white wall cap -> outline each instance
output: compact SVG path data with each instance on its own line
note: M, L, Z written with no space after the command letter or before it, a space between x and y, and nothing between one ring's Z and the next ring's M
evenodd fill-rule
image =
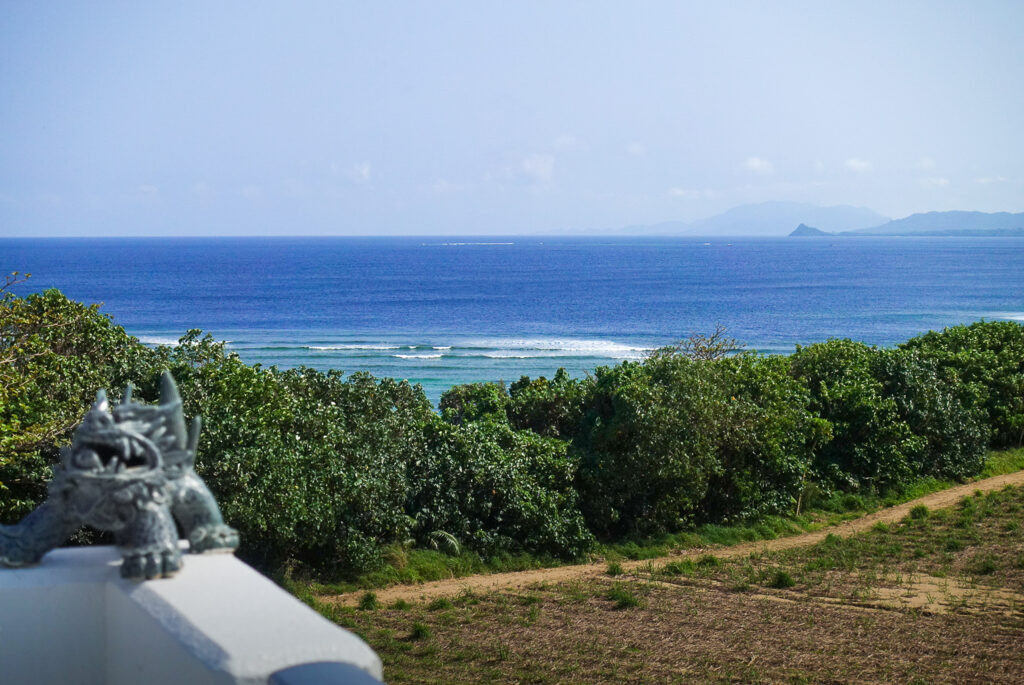
M229 554L186 555L183 571L171 579L137 583L117 578L114 582L134 603L154 618L187 649L214 669L223 670L243 679L266 678L269 673L297 664L322 661L337 661L356 665L380 679L382 671L380 659L363 640L327 620L260 574Z
M60 548L45 555L39 565L20 569L0 569L0 635L7 637L0 649L0 683L36 682L24 679L25 673L77 673L76 681L103 683L115 674L146 670L146 657L132 644L110 644L106 634L113 630L119 643L125 637L118 632L136 626L140 640L159 652L162 660L185 659L191 663L183 671L201 670L210 674L210 682L265 683L271 673L309 662L341 662L351 664L381 680L381 660L363 640L327 620L231 554L185 555L183 570L173 578L134 582L120 578L121 554L115 546ZM60 606L40 607L50 599ZM54 639L64 640L64 654ZM72 649L72 637L83 643Z

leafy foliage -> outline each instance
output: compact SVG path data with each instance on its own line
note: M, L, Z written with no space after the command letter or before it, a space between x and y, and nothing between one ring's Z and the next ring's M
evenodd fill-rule
M98 311L98 305L88 306L68 300L56 290L49 290L23 298L15 297L8 288L20 280L14 273L0 289L0 522L13 522L25 515L45 496L45 485L52 473L51 465L57 461L59 447L69 443L71 429L79 422L99 388L121 388L131 379L151 375L149 350Z
M964 384L973 386L988 415L988 423L992 430L992 447L1024 447L1024 325L1010 321L996 322L981 321L965 326L955 326L939 332L930 332L903 343L900 348L918 351L923 358L934 360L944 371Z
M1011 323L978 323L918 337L891 351L842 339L801 347L790 357L747 354L721 329L657 351L642 362L625 362L577 380L561 369L551 379L522 377L507 390L502 384L478 383L451 388L435 413L419 386L368 375L247 365L211 337L190 330L175 347L148 348L97 310L69 300L54 289L20 298L9 292L17 274L0 286L0 522L13 523L41 502L56 456L100 387L116 395L130 380L138 398L155 400L162 369L173 372L188 415L204 417L196 469L213 490L229 523L242 531L242 556L269 570L298 564L336 576L360 573L415 541L436 556L532 554L571 558L586 554L595 540L676 531L692 522L723 523L792 511L804 492L846 491L848 497L906 487L919 477L964 478L980 471L987 444L1018 444L1024 437L1024 327Z
M510 398L503 384L495 383L472 383L452 387L441 396L439 406L440 411L447 421L454 424L461 424L487 418L505 417Z
M816 476L827 486L844 490L893 488L907 484L913 478L915 458L924 447L923 441L900 416L896 401L885 393L885 386L875 375L875 359L881 353L875 348L846 339L833 339L826 342L798 348L792 359L792 373L810 389L813 411L831 424L832 438L817 451L814 464Z
M491 552L521 550L558 556L578 557L590 548L593 540L579 513L576 492L573 487L576 464L567 454L565 443L540 437L531 432L515 431L503 421L483 421L464 427L434 421L423 424L421 457L408 465L408 477L411 487L408 509L414 519L414 532L422 542L438 531L444 531L474 548Z
M981 394L976 385L960 383L954 369L940 367L936 360L925 358L914 349L880 351L874 361L875 376L883 383L883 392L894 400L899 417L919 439L913 459L914 476L929 476L942 479L967 477L978 473L983 466L991 433Z
M583 417L584 401L592 391L593 385L592 379L572 379L564 369L559 369L550 381L543 377L533 380L524 376L510 387L510 401L506 409L510 423L518 429L528 429L542 436L555 437L568 440L576 432Z

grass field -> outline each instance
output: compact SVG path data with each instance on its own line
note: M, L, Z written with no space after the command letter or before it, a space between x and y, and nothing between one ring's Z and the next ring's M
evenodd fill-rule
M382 657L388 683L519 682L529 683L674 682L1021 682L1024 662L1024 488L1011 488L966 498L956 507L934 511L916 507L905 520L847 538L831 536L813 546L729 559L709 556L623 570L614 560L603 577L516 591L438 598L427 604L380 606L372 594L363 595L360 608L330 606L305 597L330 618L362 635Z

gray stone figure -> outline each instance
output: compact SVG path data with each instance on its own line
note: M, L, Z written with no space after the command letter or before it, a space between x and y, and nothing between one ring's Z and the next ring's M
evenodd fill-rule
M182 568L176 521L190 544L190 552L229 551L238 547L238 532L226 525L210 491L193 469L201 422L197 416L186 430L181 398L169 371L161 377L161 400L156 407L132 402L130 384L121 402L110 408L104 390L98 391L96 402L73 434L71 447L61 449L61 464L55 471L45 502L14 526L0 526L0 565L19 566L37 563L45 553L62 544L82 525L113 532L123 555L121 576L132 579L168 577Z

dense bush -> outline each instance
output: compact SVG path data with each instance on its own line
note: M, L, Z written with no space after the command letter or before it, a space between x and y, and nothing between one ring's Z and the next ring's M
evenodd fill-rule
M900 348L918 351L925 358L935 360L948 375L972 386L982 399L992 433L992 446L997 447L1024 447L1024 325L1009 321L999 322L977 322L971 325L950 327L940 332L930 332L903 343Z
M818 449L814 461L815 476L827 487L845 490L871 489L882 490L907 485L915 477L915 458L923 448L923 441L900 416L896 401L885 393L885 386L874 374L878 349L846 339L834 339L798 349L791 358L792 372L810 390L812 410L831 425L832 438Z
M810 467L814 447L828 437L828 425L809 411L808 391L788 373L788 360L781 357L760 358L750 353L729 358L696 360L683 353L663 351L645 362L598 369L583 404L579 430L571 436L573 448L581 454L579 486L588 523L600 535L646 533L676 528L691 520L723 522L792 509Z
M408 489L403 468L419 422L433 414L420 389L389 380L378 382L364 373L345 378L338 372L321 373L307 369L280 371L247 365L210 338L200 338L194 330L177 347L160 349L165 366L176 376L187 414L203 414L203 425L196 468L216 495L227 521L241 530L241 555L266 567L294 559L322 569L362 569L374 565L381 544L406 536L409 522L404 509Z
M975 385L960 383L954 369L940 367L935 360L922 357L916 350L883 350L876 354L874 362L875 375L883 385L883 393L894 400L898 416L919 439L912 457L914 476L930 476L943 479L968 477L979 472L983 466L991 433L981 394Z
M515 431L502 420L478 422L464 428L435 420L424 423L423 446L418 452L420 458L410 461L408 468L410 491L409 510L413 518L415 535L420 543L431 543L437 533L447 533L463 543L487 552L522 550L565 557L577 557L590 548L592 539L579 512L574 482L576 462L567 455L565 442L543 438L527 431Z
M706 494L708 481L716 465L715 443L725 411L725 401L718 389L717 368L711 364L702 364L683 358L659 364L624 363L612 368L603 367L596 369L593 387L585 401L584 418L572 444L581 456L579 483L584 513L593 531L604 536L679 528L691 517Z
M760 357L750 353L717 362L723 367L724 390L729 397L727 419L720 424L725 428L718 445L718 465L709 484L707 497L700 507L700 515L704 520L717 522L754 518L762 515L792 511L811 470L815 452L832 437L831 424L811 411L809 393L806 387L790 374L790 358L778 356Z
M459 425L487 418L499 418L504 420L510 400L509 395L502 383L474 383L454 386L441 395L439 409L442 415L448 422Z
M509 390L510 400L506 410L510 423L517 428L531 430L539 435L569 439L576 434L583 416L584 402L593 390L593 379L572 379L564 369L559 369L551 380L542 377L533 380L525 376L513 383Z
M458 386L444 394L437 415L418 386L363 374L252 367L211 339L191 330L176 347L147 348L99 313L52 290L19 298L0 285L0 522L12 523L41 501L56 456L100 387L116 398L127 382L135 382L138 399L155 401L160 371L172 370L189 416L204 416L196 468L213 490L229 523L241 529L242 555L268 569L295 562L332 574L361 572L379 562L381 549L392 543L467 547L486 554L523 551L572 558L587 552L595 539L673 530L692 522L726 522L793 510L803 490L882 491L906 486L921 476L964 478L980 471L987 444L1018 444L1024 434L1024 327L1011 323L978 323L918 337L891 351L843 339L801 347L791 357L746 355L722 331L659 350L645 360L596 369L588 378L573 379L562 369L550 379L523 377L509 388L489 382Z
M488 432L475 425L451 427L438 417L418 386L358 373L351 375L302 369L284 371L247 365L222 344L191 330L176 346L150 349L129 336L95 308L72 302L55 290L22 298L5 295L0 312L0 375L0 522L14 523L45 498L45 488L60 445L66 443L99 387L108 389L114 398L130 380L136 385L135 399L155 401L160 371L168 368L175 376L188 416L204 416L196 468L218 498L226 520L242 532L241 556L267 569L295 561L323 571L355 573L375 565L383 545L449 527L469 546L484 550L523 550L572 558L588 547L591 539L575 506L574 463L565 456L565 444L498 426ZM503 494L490 500L463 489L475 481ZM452 479L446 483L423 475L432 468ZM440 507L448 493L457 493L456 502Z

